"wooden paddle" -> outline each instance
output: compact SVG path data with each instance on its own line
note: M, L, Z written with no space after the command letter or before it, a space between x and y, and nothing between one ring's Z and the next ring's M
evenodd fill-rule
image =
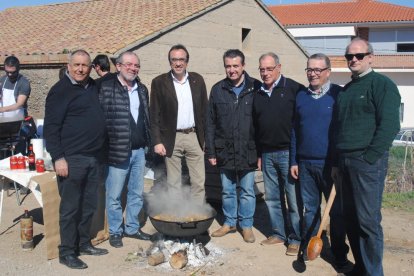
M308 244L307 250L307 254L308 260L313 260L317 258L321 252L323 246L323 242L321 238L320 238L323 230L326 226L331 208L336 195L336 192L335 185L333 184L329 198L323 214L323 215L319 228L317 235L311 238Z

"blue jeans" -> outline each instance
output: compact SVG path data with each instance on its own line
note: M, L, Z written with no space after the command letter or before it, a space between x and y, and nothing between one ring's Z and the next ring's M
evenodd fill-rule
M324 161L299 161L298 165L299 171L299 178L302 201L304 210L303 219L302 238L303 244L302 248L305 249L311 237L316 236L319 228L321 215L321 210L320 206L323 194L326 200L328 200L333 183L331 176L331 166L326 165ZM337 194L330 212L330 236L332 253L335 257L335 264L343 264L347 259L347 253L349 252L349 248L346 244L346 234L343 216L341 211L339 198L340 198L341 191L337 187Z
M222 187L222 206L225 219L224 224L231 226L236 226L237 218L239 221L239 226L242 228L251 228L253 225L253 216L255 211L256 201L254 189L254 178L255 172L246 170L242 171L227 170L223 169L220 172ZM239 182L240 194L239 205L236 188Z
M351 157L341 156L339 165L343 175L342 180L343 201L344 207L346 228L351 247L355 260L355 265L359 272L359 275L372 275L379 276L383 275L382 258L383 260L383 232L381 224L382 217L381 212L382 195L384 187L385 177L387 173L388 159L388 151L380 159L373 164L370 164L363 159L363 156Z
M144 149L141 148L136 150L132 150L129 159L118 165L110 165L108 169L108 174L105 185L106 185L106 206L110 235L120 235L124 232L127 234L133 234L137 233L140 227L138 217L138 215L142 208L143 204L144 173L145 161L145 156ZM126 183L127 183L127 192L126 213L124 231L122 227L123 219L123 212L121 204L121 195Z
M262 155L262 168L265 187L265 200L269 213L273 235L285 241L287 240L289 244L300 244L300 218L298 210L295 186L295 182L289 172L289 150L282 150L284 151L279 151L264 153ZM287 201L287 209L289 216L284 215L284 210L286 209L285 200L285 194ZM291 228L288 232L285 230Z

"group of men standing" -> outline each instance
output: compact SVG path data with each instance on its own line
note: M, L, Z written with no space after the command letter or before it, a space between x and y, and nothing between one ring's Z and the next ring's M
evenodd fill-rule
M352 81L342 88L329 82L329 75L331 70L329 58L322 54L316 54L309 57L305 71L309 82L308 88L282 75L279 57L271 52L262 55L259 60L261 82L249 76L245 71L245 57L241 51L234 49L226 51L223 56L226 78L214 85L208 100L205 82L199 74L187 71L189 53L183 45L173 45L167 56L172 70L152 80L150 103L147 89L139 80L140 59L134 52L124 52L116 60L117 74L100 82L99 86L88 76L92 67L89 54L82 50L72 52L65 77L53 86L46 100L44 133L48 150L54 162L61 197L60 218L61 243L59 247L60 262L72 268L87 268L86 264L78 258L78 254L99 255L106 254L108 250L96 248L90 244L89 229L97 199L96 190L102 178L101 170L105 171L106 202L111 246L121 248L123 237L148 240L151 236L141 231L138 215L143 205L143 181L145 161L154 153L165 158L167 173L167 185L172 194L180 189L182 161L184 157L189 170L192 197L204 203L205 154L210 164L219 168L222 185L223 214L225 218L223 226L212 233L212 237L220 237L236 231L239 224L245 242L255 242L252 227L256 201L253 187L255 170L259 168L263 171L266 203L269 211L271 235L261 243L265 245L287 245L286 254L296 256L306 248L308 240L315 234L319 224L321 195L328 196L334 181L339 193L331 213L331 242L337 270L349 268L345 236L348 235L355 262L354 275L382 275L382 256L383 236L381 226L381 199L387 167L387 151L399 127L399 111L400 97L394 82L370 69L374 50L367 41L357 38L348 45L345 56L352 74ZM127 191L125 223L122 216L121 194L126 185ZM241 190L238 197L236 187Z

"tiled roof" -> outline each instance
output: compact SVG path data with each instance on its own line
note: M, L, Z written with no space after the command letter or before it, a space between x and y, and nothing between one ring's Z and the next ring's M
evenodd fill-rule
M228 2L223 0L93 0L77 2L30 7L12 8L6 9L0 13L1 30L0 35L0 56L10 55L55 54L76 49L82 48L92 53L108 53L112 54L148 36L159 32L170 26L203 12L221 2Z
M339 2L325 2L289 5L281 5L269 6L269 8L274 15L284 26L289 26L328 24L364 23L385 22L395 22L414 21L414 8L406 7L382 2L373 0L348 0Z
M372 67L375 69L414 69L414 55L374 55L373 58ZM344 56L330 56L330 60L331 62L332 68L347 68L347 63Z

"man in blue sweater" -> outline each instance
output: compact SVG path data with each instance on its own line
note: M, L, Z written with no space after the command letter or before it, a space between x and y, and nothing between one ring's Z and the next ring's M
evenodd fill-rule
M302 248L304 252L304 259L307 260L306 249L310 238L316 235L320 222L320 207L322 194L328 199L333 183L331 176L331 169L333 164L332 121L333 108L338 93L342 88L336 84L332 84L329 79L331 68L330 60L326 55L319 53L309 57L305 70L309 83L308 88L299 92L296 97L295 118L293 126L291 140L290 171L293 178L299 180L302 200L304 209L302 235ZM345 231L339 207L339 201L335 200L331 214L330 232L331 236L331 246L335 259L334 266L338 272L347 272L352 269L352 264L346 258L349 249L345 242Z

